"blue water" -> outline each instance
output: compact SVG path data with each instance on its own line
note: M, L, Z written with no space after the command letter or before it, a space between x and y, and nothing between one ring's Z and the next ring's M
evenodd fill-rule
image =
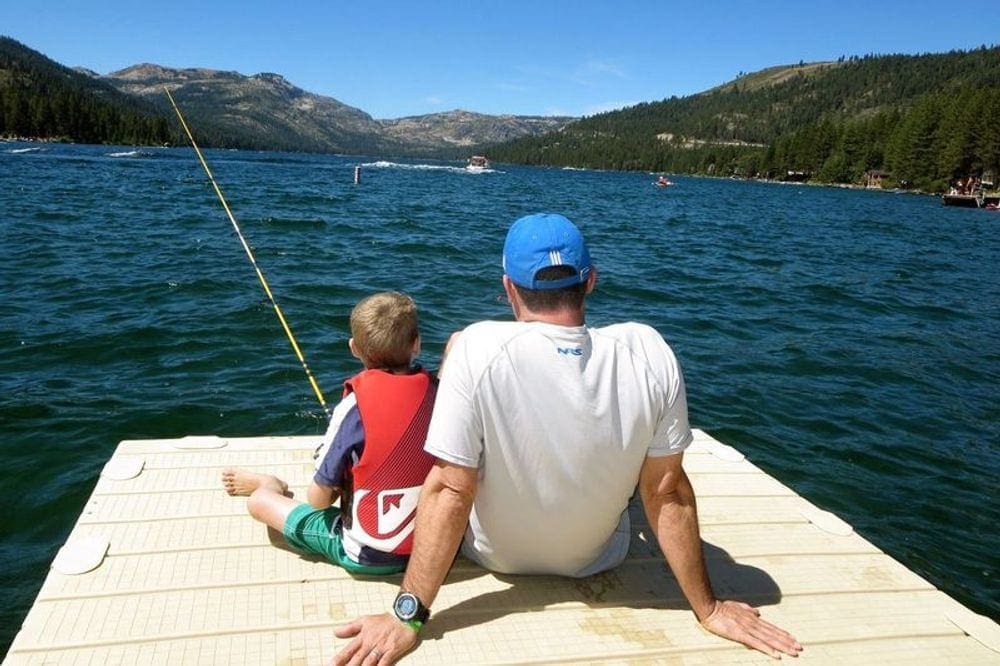
M802 495L843 517L880 547L975 610L1000 618L997 533L1000 414L996 385L1000 372L1000 213L942 208L934 197L679 177L674 188L655 188L648 174L588 172L506 166L475 175L447 163L403 164L345 157L210 151L206 155L328 399L356 368L346 349L348 310L363 294L396 288L412 293L421 308L425 364L434 366L449 332L478 319L510 316L500 296L499 254L506 227L521 214L542 210L563 212L583 227L599 270L598 290L588 302L591 324L634 318L652 324L670 341L685 369L693 424L736 447ZM190 149L0 144L0 458L4 465L0 519L0 645L5 651L110 454L121 439L212 433L223 435L306 434L323 430L323 415L220 205ZM361 186L351 184L355 164L363 164Z

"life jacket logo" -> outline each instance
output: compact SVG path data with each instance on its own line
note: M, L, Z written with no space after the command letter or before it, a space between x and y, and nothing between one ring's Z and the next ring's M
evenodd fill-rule
M410 488L390 489L374 493L366 489L359 489L354 499L353 513L356 525L360 525L367 535L371 545L390 551L397 546L412 533L421 486L408 487Z
M576 348L565 348L557 347L557 352L561 355L566 355L583 356L583 349L578 347Z

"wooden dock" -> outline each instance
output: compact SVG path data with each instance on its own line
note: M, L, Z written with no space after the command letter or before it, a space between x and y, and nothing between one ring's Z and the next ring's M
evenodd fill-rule
M343 642L333 638L333 628L359 615L388 611L401 577L355 579L338 567L305 558L271 544L266 529L246 515L244 498L228 497L220 487L220 469L232 465L278 474L302 497L312 471L312 454L319 437L191 438L176 440L124 441L110 460L13 643L3 664L326 664ZM766 618L792 632L805 645L802 664L1000 664L1000 625L972 612L854 533L848 524L814 506L749 462L737 451L698 431L684 462L697 492L706 557L716 592L758 604ZM767 664L774 660L708 634L695 621L649 534L640 507L632 506L633 542L628 561L616 570L585 579L492 575L464 560L458 560L439 596L419 648L403 660L411 664L613 663L622 664Z

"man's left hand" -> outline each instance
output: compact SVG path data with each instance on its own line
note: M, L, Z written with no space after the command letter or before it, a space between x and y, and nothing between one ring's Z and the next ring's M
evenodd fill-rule
M386 666L394 663L417 644L418 638L417 631L403 623L393 615L387 613L362 617L347 625L335 629L335 635L339 638L355 638L338 653L331 662L333 666L371 666L375 665Z

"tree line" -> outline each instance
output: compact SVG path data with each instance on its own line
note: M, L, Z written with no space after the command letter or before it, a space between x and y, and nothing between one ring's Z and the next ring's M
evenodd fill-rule
M724 166L731 173L779 178L791 172L807 174L811 180L827 183L861 183L866 175L880 171L888 185L930 191L943 191L958 179L974 175L996 178L1000 173L1000 87L981 89L962 88L953 92L927 94L906 111L884 111L870 117L837 122L827 119L779 138L762 150L735 156Z
M495 161L621 170L641 170L775 178L794 178L830 183L860 183L871 172L878 172L889 185L940 191L960 177L1000 172L1000 48L981 48L973 51L919 56L874 56L842 58L836 62L776 68L739 76L735 81L705 93L644 104L583 119L560 131L484 148Z
M704 93L643 104L578 120L559 131L476 149L501 162L621 170L640 170L806 180L829 183L860 183L875 172L887 185L941 191L961 177L976 176L1000 177L1000 47L940 54L845 57L829 63L802 63L739 74L735 80ZM9 38L0 37L0 136L39 137L87 143L155 144L183 141L178 128L162 109L57 63ZM265 121L250 116L239 131L205 120L198 125L202 145L273 150L332 150L380 154L401 153L399 145L347 136L336 147L326 146L288 126L270 127L266 135L253 129ZM193 115L207 104L208 118L220 117L211 99L185 99Z
M175 137L167 118L109 87L84 75L59 65L10 38L0 37L0 136L41 138L86 143L105 143L154 145L171 141Z

